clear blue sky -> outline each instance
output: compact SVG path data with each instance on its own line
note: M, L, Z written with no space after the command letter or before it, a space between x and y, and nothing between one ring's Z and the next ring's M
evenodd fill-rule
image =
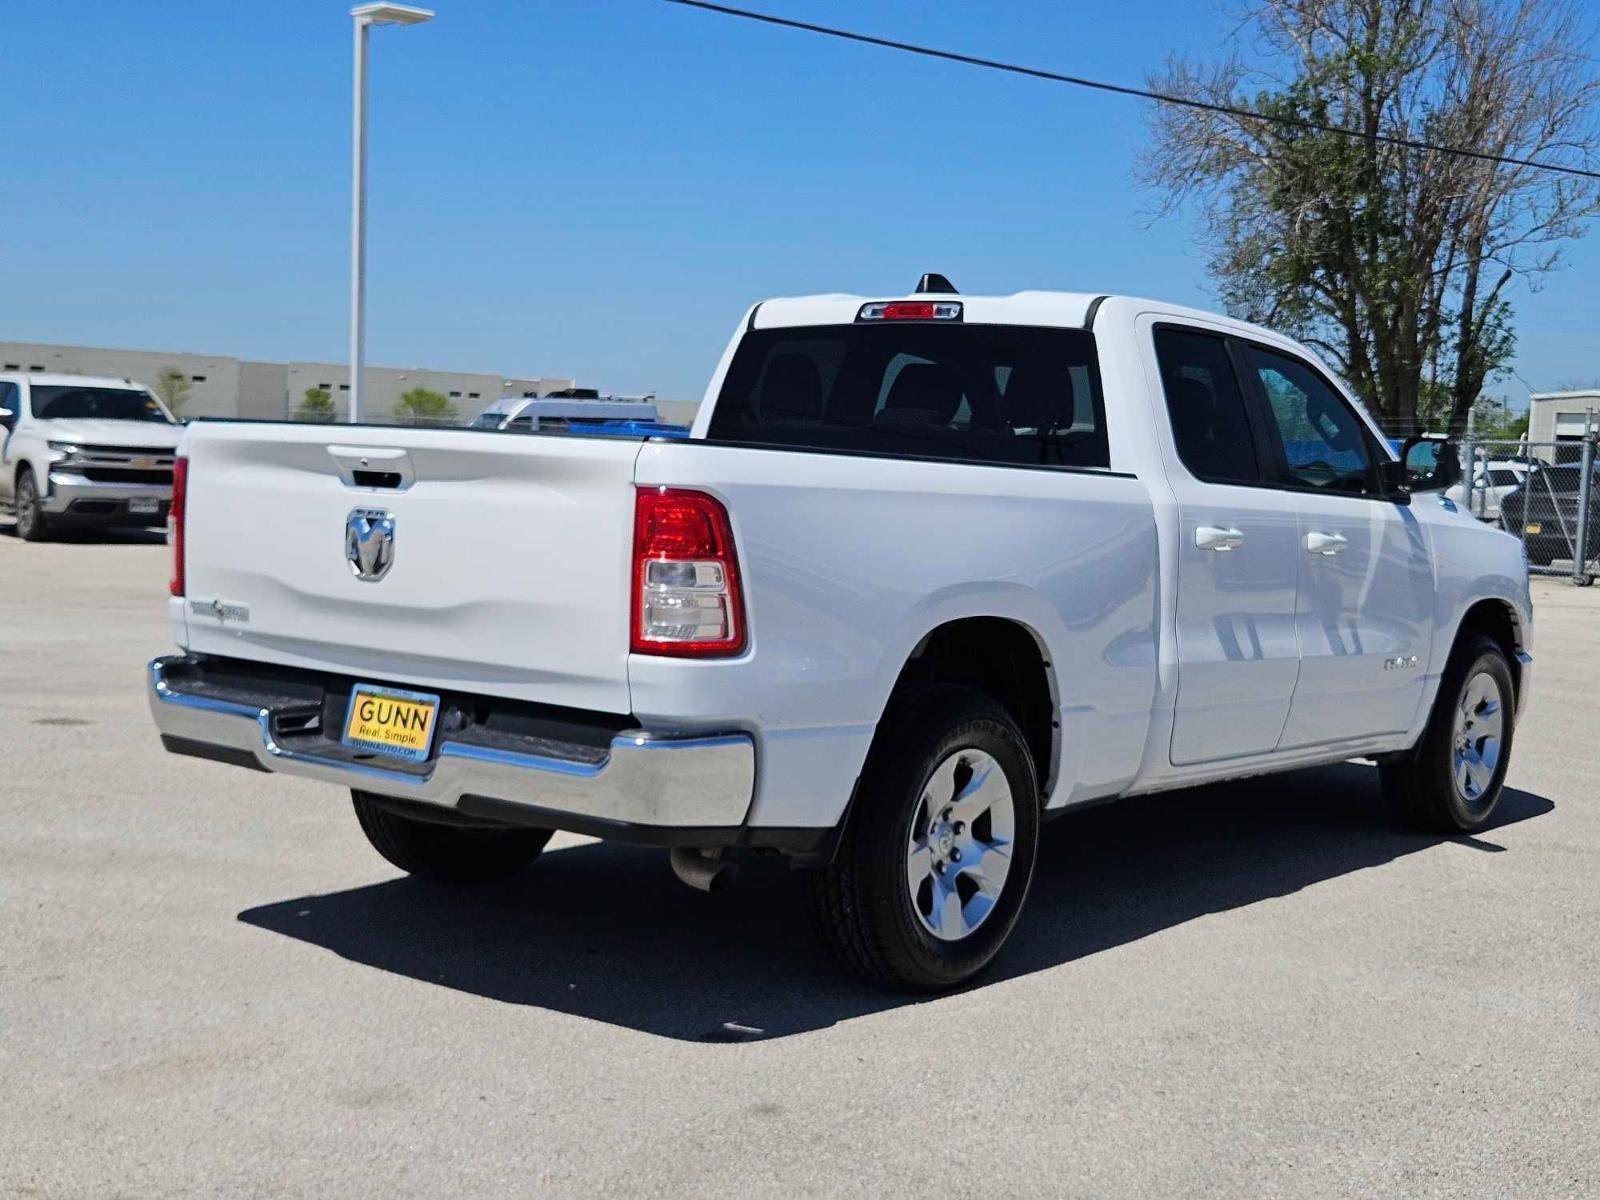
M1037 287L1132 292L1207 304L1204 264L1186 220L1151 221L1152 197L1134 188L1132 158L1146 138L1142 103L752 25L645 0L436 0L439 18L423 28L376 30L372 78L369 355L376 364L568 375L602 388L695 399L741 309L760 297L817 291L898 292L932 268L972 293ZM0 110L0 338L215 353L265 359L344 360L346 354L350 24L345 1L17 3L0 18L0 60L8 83ZM1173 0L1087 5L1036 0L762 0L751 7L1134 84L1167 52L1220 53L1233 26L1224 8ZM1516 294L1522 339L1516 372L1535 389L1600 373L1600 240L1591 235L1538 295ZM1527 389L1514 378L1500 390L1519 401Z

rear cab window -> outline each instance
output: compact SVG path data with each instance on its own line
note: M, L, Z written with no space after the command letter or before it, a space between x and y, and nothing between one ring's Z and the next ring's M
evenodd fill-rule
M1225 337L1180 327L1158 326L1153 337L1177 455L1189 472L1204 483L1258 484L1263 480L1245 403Z
M739 343L716 403L706 437L715 442L906 457L1065 468L1105 468L1110 464L1104 410L1093 334L1079 329L958 323L884 322L752 330Z

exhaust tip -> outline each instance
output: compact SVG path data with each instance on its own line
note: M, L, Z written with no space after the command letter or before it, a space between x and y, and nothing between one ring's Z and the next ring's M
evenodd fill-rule
M737 871L736 865L722 859L720 849L702 849L690 847L672 847L669 852L669 859L672 869L680 881L697 890L710 893L725 889L734 881Z

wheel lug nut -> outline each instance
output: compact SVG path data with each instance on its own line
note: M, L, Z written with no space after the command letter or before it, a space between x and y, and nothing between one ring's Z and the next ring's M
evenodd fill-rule
M952 832L958 836L963 834L965 830L964 822L956 821L953 826Z
M953 861L960 861L962 856L960 850L957 848L952 850L950 856Z
M942 875L946 872L946 867L944 861L937 861L935 864L935 872Z

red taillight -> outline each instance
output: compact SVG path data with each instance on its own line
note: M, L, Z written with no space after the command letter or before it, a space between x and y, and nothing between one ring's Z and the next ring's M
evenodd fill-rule
M184 536L185 528L186 491L188 463L187 457L177 457L174 466L172 496L169 509L169 518L174 559L173 573L169 585L169 590L172 596L182 596L186 593Z
M637 653L685 656L725 656L738 654L745 646L744 616L737 560L729 517L721 502L703 492L666 488L640 488L636 494L632 588L631 647Z

